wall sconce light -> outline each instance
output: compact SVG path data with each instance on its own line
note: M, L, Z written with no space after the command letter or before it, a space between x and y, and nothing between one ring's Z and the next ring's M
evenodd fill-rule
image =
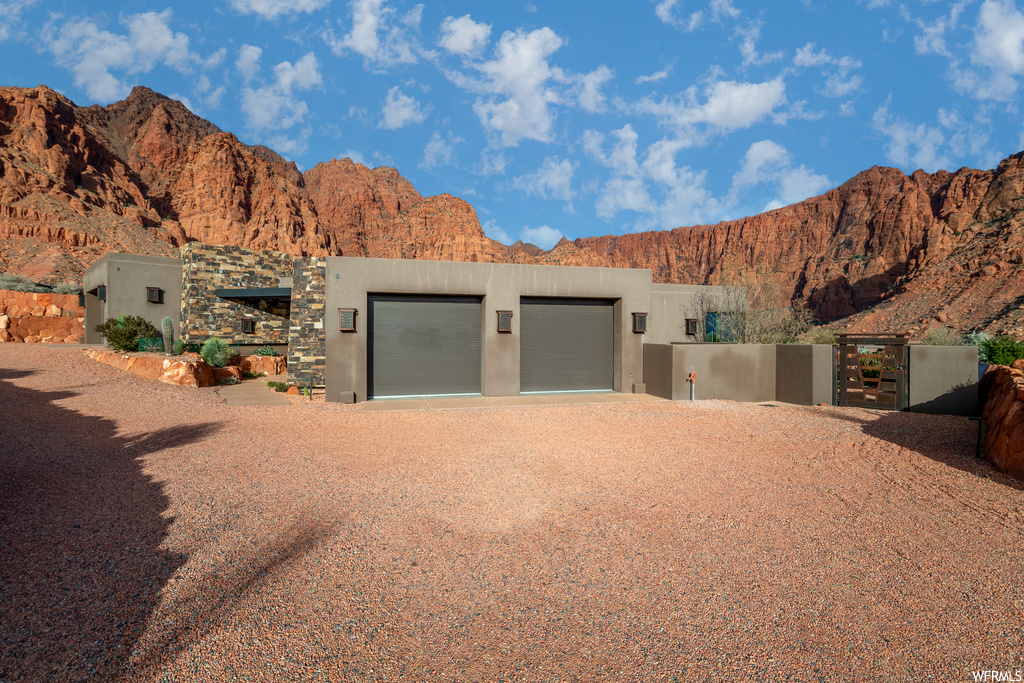
M513 310L497 310L497 333L512 333L512 324Z
M634 333L644 334L647 329L647 312L632 312L632 318L633 322L632 329Z
M100 285L97 290L97 298L101 301L105 301L107 297L106 294L106 286Z
M355 320L357 309L353 308L338 308L339 318L339 331L344 332L356 332L356 325Z
M697 336L697 319L685 319L685 334L689 336Z
M251 334L256 332L256 322L254 319L246 318L241 320L241 329L242 333Z

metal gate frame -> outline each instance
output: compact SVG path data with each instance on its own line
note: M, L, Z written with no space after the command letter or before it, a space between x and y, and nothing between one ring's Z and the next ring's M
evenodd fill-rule
M905 410L909 404L909 392L908 371L909 361L908 334L859 334L843 333L837 335L838 349L837 359L839 399L838 405L843 406L895 410ZM866 367L878 367L880 373L877 378L865 376L864 371ZM876 366L865 362L875 360L881 361Z

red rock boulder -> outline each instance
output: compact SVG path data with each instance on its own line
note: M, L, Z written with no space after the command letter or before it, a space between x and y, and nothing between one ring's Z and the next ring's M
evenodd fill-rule
M1009 367L992 365L983 377L979 389L985 400L982 416L988 428L985 449L987 459L998 469L1024 481L1024 370ZM1013 365L1023 364L1020 360Z

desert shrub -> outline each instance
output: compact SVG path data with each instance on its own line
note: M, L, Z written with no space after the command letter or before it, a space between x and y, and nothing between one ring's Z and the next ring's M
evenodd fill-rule
M797 342L803 344L820 344L835 345L837 341L834 331L825 327L813 326L805 332L799 335Z
M104 337L108 345L113 349L124 352L137 351L140 338L151 338L160 336L159 331L147 320L138 316L123 315L116 318L111 318L95 327L95 331Z
M157 336L158 337L139 337L137 351L144 352L157 353L162 351L164 347L163 341L161 337Z
M83 291L81 286L66 282L62 282L53 287L53 292L57 294L70 295L81 294Z
M226 341L215 337L211 337L204 342L200 350L200 354L206 363L212 367L224 367L230 354L228 345Z
M221 379L217 382L217 385L234 385L239 383L239 380L237 378L228 376L230 377L225 377Z
M260 346L254 350L253 354L257 356L277 356L278 354L274 348L270 346Z
M199 353L201 349L201 345L191 342L186 342L179 339L174 341L173 346L173 352L175 355L179 355L183 353Z
M964 336L963 345L974 346L978 349L979 362L984 362L984 351L982 347L983 343L992 339L992 335L986 333L981 331L974 331Z
M48 288L38 285L25 277L10 273L0 273L0 289L13 291L42 293L50 291Z
M1024 358L1024 341L1019 341L1012 337L1003 335L983 341L980 346L982 362L1001 365L1010 365L1016 360Z
M947 346L959 346L963 345L963 341L960 335L954 331L947 328L939 328L928 332L921 342L924 345Z

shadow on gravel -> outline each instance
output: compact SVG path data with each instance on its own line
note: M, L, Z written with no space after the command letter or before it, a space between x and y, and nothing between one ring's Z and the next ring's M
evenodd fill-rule
M304 522L294 524L270 540L254 547L246 556L230 560L208 572L199 581L192 577L183 577L188 583L179 595L170 595L157 618L163 615L159 625L154 627L144 649L133 664L135 677L141 678L162 668L182 652L230 620L239 609L280 572L318 547L335 532L335 525L322 522Z
M1018 490L1024 490L1024 483L1019 482L997 471L984 457L984 443L981 447L981 458L976 457L978 438L978 423L962 416L932 415L892 411L877 411L877 417L867 420L851 415L834 414L832 418L848 421L859 425L865 434L911 450L931 459L946 465ZM946 425L950 420L957 426L956 435L953 439L944 438L949 432L945 426L932 434L927 426L941 420Z
M166 583L187 558L159 549L171 520L162 516L169 504L161 486L143 474L140 459L150 453L203 440L220 428L215 422L157 431L129 440L117 434L117 425L109 419L84 415L55 403L78 394L66 391L41 391L11 382L36 373L0 368L0 680L109 680L118 678L145 628Z

